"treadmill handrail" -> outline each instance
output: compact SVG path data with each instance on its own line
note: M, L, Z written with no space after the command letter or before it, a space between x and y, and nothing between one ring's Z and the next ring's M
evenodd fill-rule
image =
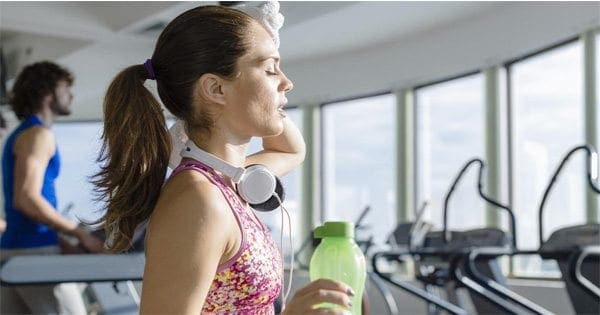
M456 256L450 262L450 270L455 280L472 292L484 298L498 307L511 314L522 314L521 309L517 306L504 299L495 292L485 287L476 281L463 274L460 267L465 258L466 257Z
M452 314L460 315L464 315L468 314L466 310L456 305L442 299L422 289L410 284L406 283L395 282L392 278L387 276L380 271L377 266L377 259L381 256L388 254L388 252L378 252L373 255L372 260L372 264L373 270L376 275L397 287L423 300L447 311Z
M600 288L594 284L584 276L581 271L583 262L588 256L600 256L600 246L587 246L582 248L580 252L576 254L576 262L573 267L572 273L573 272L576 282L582 287L589 293L594 295L598 298L600 298Z
M482 183L483 179L483 170L486 164L479 158L473 158L464 165L458 174L445 197L443 212L443 239L444 243L448 243L450 237L448 229L448 207L450 198L456 187L466 172L472 165L476 163L480 165L478 176L478 194L487 202L499 208L504 210L509 214L510 220L511 246L516 249L517 239L516 234L515 217L512 209L507 206L501 204L497 201L486 195L483 191L483 187Z
M369 271L368 270L367 274L375 286L376 289L378 289L383 299L388 310L390 315L396 315L400 314L398 307L393 295L389 289L379 276L373 272Z
M473 277L475 281L499 295L536 314L545 315L549 315L553 313L523 296L513 291L481 273L477 268L475 262L478 256L483 255L499 256L510 255L515 253L513 250L494 247L482 247L478 248L473 248L468 257L467 263L468 271Z
M14 256L5 261L0 268L0 285L6 285L55 284L69 282L106 282L136 280L142 280L145 261L145 257L143 253L133 254L82 254L68 255L64 254L48 255L36 255Z
M538 229L539 244L540 250L545 242L543 235L543 214L544 208L551 190L556 182L559 175L566 163L574 153L580 150L585 150L587 154L587 177L590 188L597 193L600 194L600 186L596 186L595 180L598 181L598 155L596 150L589 144L586 144L577 146L570 150L561 161L561 162L555 171L543 194L538 210L538 220L539 224Z
M424 201L421 206L419 210L417 210L416 216L414 222L410 228L408 234L408 247L410 250L414 250L417 244L415 244L415 240L418 235L419 239L419 246L424 240L426 233L430 230L431 226L428 226L423 219L424 215L428 205L428 201Z

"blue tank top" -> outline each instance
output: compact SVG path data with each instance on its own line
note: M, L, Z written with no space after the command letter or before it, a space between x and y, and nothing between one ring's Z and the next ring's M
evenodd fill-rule
M8 138L5 145L2 158L3 189L5 200L5 210L7 225L6 231L0 239L0 247L8 249L23 248L29 248L54 245L58 245L58 240L57 233L45 225L36 222L27 217L24 213L13 207L15 157L13 151L15 139L24 131L32 126L43 125L43 123L38 116L32 115L25 119L11 134ZM59 174L60 164L60 157L57 147L55 153L50 160L43 179L42 192L43 197L56 209L57 203L55 188L55 180Z

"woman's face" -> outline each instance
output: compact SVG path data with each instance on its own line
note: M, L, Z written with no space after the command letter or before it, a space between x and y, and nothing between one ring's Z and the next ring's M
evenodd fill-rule
M286 116L283 108L287 102L286 93L292 89L293 84L284 74L280 68L280 56L272 38L263 27L253 22L249 29L249 33L247 38L249 47L247 53L237 60L237 75L232 79L226 81L223 88L227 90L226 97L226 108L223 115L230 127L236 134L249 137L256 136L260 137L278 135L283 131L283 120Z

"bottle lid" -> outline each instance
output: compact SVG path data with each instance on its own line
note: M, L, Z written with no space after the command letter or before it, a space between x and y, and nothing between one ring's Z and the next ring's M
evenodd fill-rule
M315 236L313 237L318 239L328 237L339 237L354 238L354 227L353 223L344 221L332 221L328 222L325 222L322 226L316 227L313 234Z

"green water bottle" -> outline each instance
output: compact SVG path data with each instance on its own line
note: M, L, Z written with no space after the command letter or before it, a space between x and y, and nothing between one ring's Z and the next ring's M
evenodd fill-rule
M325 222L324 225L317 227L314 231L314 237L322 240L318 247L315 249L310 262L309 272L311 281L323 278L342 282L350 286L356 294L350 298L352 303L351 313L355 315L361 314L361 306L366 276L366 267L364 255L354 240L354 227L352 223L348 222ZM340 307L333 304L324 303L316 307Z

